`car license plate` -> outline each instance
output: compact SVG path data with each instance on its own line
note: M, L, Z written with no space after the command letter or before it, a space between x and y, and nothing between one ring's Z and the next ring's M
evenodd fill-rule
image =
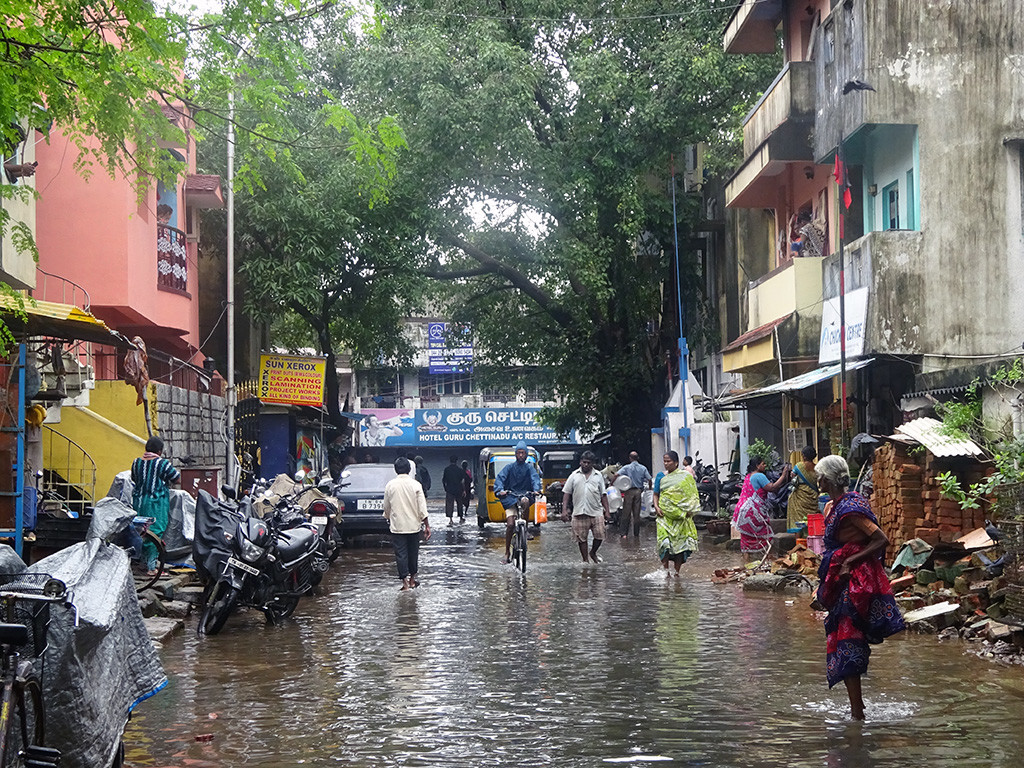
M312 524L319 526L326 526L328 520L327 516L317 515L313 515L311 519Z
M359 499L357 502L357 510L383 510L383 499Z
M258 576L260 571L256 568L248 564L229 556L228 561L228 565L234 567L252 575Z

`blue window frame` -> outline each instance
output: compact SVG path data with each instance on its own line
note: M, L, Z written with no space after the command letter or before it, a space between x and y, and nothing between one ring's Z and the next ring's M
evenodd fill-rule
M915 197L914 172L913 169L907 171L906 178L906 192L905 196L906 212L906 228L910 230L917 229Z
M882 199L884 229L889 230L893 230L900 229L899 204L899 182L896 181L886 186L883 190L883 201Z

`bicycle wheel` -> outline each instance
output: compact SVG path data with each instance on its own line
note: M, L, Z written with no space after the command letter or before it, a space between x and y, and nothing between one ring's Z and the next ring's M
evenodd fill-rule
M162 575L166 566L165 562L166 552L162 539L158 536L147 529L144 534L144 539L153 544L157 548L158 558L154 575L142 577L142 580L136 588L137 593L140 593L156 584Z
M517 526L516 535L519 557L517 565L525 575L527 562L527 555L528 527L525 521L521 521Z
M21 755L26 759L59 757L59 751L43 747L44 731L44 719L42 693L39 681L33 677L27 677L20 681L7 683L10 689L4 691L4 701L11 704L4 713L3 734L4 738L0 747L0 765L22 765L21 761L15 757ZM47 762L39 764L51 764Z

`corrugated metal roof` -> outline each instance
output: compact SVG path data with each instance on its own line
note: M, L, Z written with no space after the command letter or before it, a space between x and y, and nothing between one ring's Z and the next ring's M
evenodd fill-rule
M923 417L904 424L896 428L897 432L910 437L926 447L932 454L938 457L960 457L964 456L979 457L984 455L984 450L973 441L969 439L958 439L945 434L943 425L939 420Z

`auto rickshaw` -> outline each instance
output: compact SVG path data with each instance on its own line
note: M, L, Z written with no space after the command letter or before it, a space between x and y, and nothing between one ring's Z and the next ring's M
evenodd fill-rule
M478 504L477 517L478 527L483 529L487 522L505 523L506 518L504 509L494 493L494 482L497 475L505 465L515 461L515 449L511 447L481 449L479 459L474 469L474 482L477 490ZM532 447L528 449L527 462L534 464L541 478L541 488L545 488L539 453ZM535 522L535 505L531 505L528 517L528 522Z
M562 500L562 494L561 490L569 476L579 465L579 453L574 451L550 451L543 454L541 462L542 474L542 487L549 504L549 512L557 514L561 512Z

